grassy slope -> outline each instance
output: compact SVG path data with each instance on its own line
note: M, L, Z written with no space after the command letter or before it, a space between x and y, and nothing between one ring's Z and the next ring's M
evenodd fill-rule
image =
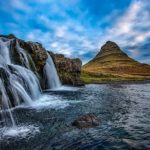
M82 67L81 80L82 80L86 83L99 83L117 81L133 81L150 80L150 66L141 64L138 62L130 58L126 55L114 54L110 54L106 56L104 55L100 55L100 57L97 57Z

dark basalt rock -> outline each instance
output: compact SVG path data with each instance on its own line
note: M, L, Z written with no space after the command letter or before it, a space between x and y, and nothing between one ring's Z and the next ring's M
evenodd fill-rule
M99 119L93 114L88 114L84 115L76 119L72 124L72 126L74 126L78 128L91 128L95 127L99 125Z

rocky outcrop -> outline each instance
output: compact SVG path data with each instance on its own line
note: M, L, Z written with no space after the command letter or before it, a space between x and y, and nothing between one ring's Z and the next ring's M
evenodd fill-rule
M74 126L81 129L84 128L90 128L95 127L99 125L99 119L93 114L88 114L84 115L76 119L72 124Z
M29 42L19 41L20 46L28 52L31 56L34 62L36 69L38 72L39 73L41 73L43 71L43 67L45 66L47 58L48 58L46 49L39 43L35 42L37 43ZM31 61L30 63L32 63Z
M41 83L41 85L44 89L45 86L44 85L45 81L43 81L44 79L43 70L46 63L47 57L48 59L47 52L48 52L40 43L36 42L27 42L18 38L11 34L9 35L0 35L0 37L10 39L11 41L10 47L11 49L11 61L15 64L21 65L27 68L30 68L38 77ZM53 59L57 69L58 73L59 76L62 83L62 84L77 85L83 85L83 84L80 79L80 76L82 63L80 59L72 59L64 57L64 55L60 54L54 54L51 52L49 52ZM17 45L22 48L25 52L27 56L27 60L26 61L21 59L25 59L22 52L22 56L18 50ZM29 62L27 63L23 63L27 61Z
M53 54L51 51L50 53L55 63L60 79L62 83L62 84L66 84L70 85L79 86L83 85L83 83L80 79L81 70L82 64L81 60L77 58L78 59L74 59L66 58L64 55L60 54Z

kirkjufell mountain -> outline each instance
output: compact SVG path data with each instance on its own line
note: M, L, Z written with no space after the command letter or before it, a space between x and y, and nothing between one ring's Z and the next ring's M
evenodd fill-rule
M82 76L81 78L87 83L98 83L110 81L128 81L149 80L150 78L150 66L145 64L141 64L141 63L129 57L116 43L111 41L107 41L101 48L100 52L96 55L96 57L83 66L82 71Z

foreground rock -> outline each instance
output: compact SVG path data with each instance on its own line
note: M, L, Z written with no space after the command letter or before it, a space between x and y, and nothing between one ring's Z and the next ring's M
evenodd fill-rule
M82 116L75 120L72 124L72 126L74 126L78 128L91 128L95 127L99 125L99 119L93 114L87 114L83 116Z
M66 58L64 55L60 54L56 54L50 53L54 60L59 76L62 83L63 84L65 84L77 86L82 86L83 84L83 83L80 78L82 64L81 60L77 58L75 59Z

